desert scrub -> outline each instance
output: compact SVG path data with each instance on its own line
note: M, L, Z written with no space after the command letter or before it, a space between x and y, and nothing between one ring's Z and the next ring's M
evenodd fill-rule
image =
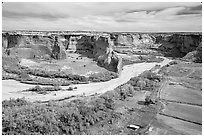
M21 69L22 69L27 72L27 73L32 75L37 76L48 78L63 78L69 80L75 80L83 82L87 81L86 77L84 76L76 75L72 74L68 74L63 71L48 71L40 69L33 69L26 67L21 67Z
M65 79L59 78L51 78L53 79L49 78L37 77L32 77L31 80L27 81L29 80L22 80L21 78L15 79L18 80L22 83L28 84L41 85L49 85L53 86L57 85L62 86L68 86L73 82Z
M144 55L146 56L142 55L144 56L139 56L138 59L132 60L128 59L124 59L123 57L122 62L122 64L123 66L132 64L136 63L140 63L147 62L148 63L155 62L159 63L163 61L164 59L160 57L157 57L153 55Z
M8 56L2 56L2 66L8 66L14 68L18 68L19 67L19 63L21 61L17 58L12 57Z
M111 120L117 116L113 113L114 103L112 99L107 99L102 97L98 97L98 98L90 102L82 101L78 100L74 100L68 103L60 104L53 102L49 102L48 104L32 103L26 102L21 104L17 106L13 104L15 104L16 100L9 101L4 101L2 108L2 133L5 135L34 135L39 134L43 135L72 134L81 134L81 132L86 132L86 129L90 127L103 120Z
M87 78L84 76L69 74L64 73L66 72L60 71L48 71L40 69L33 69L28 67L22 66L18 63L21 62L17 59L10 57L5 56L5 57L2 58L2 67L5 72L19 75L19 81L29 81L32 79L28 76L30 75L42 77L47 78L62 78L67 80L74 81L87 82Z
M118 74L114 72L109 72L111 71L107 72L101 73L96 73L92 74L88 77L89 81L94 82L100 82L109 81L110 80L118 77Z
M118 74L114 72L109 72L92 74L88 77L82 76L75 74L68 74L63 71L48 71L40 69L33 69L28 67L22 66L21 67L16 60L15 63L11 64L8 63L9 59L8 61L7 57L4 61L3 70L8 73L13 74L19 75L19 77L17 79L15 76L15 80L21 81L23 83L31 83L32 85L32 82L36 84L38 84L43 83L40 85L51 85L55 84L51 81L47 80L43 80L30 78L29 74L30 75L31 75L43 78L48 78L52 79L55 78L59 78L64 79L61 84L61 85L65 86L70 84L64 80L72 81L76 84L82 82L87 83L88 81L95 82L107 81L118 77ZM3 78L6 79L6 78L7 77Z
M138 63L143 63L145 61L139 60L132 60L124 59L123 57L122 62L123 67L124 66L133 64Z
M3 108L12 107L18 106L19 108L19 106L28 105L29 103L24 99L26 98L17 98L19 99L14 99L6 100L2 101L2 106Z
M26 81L32 81L32 80L29 75L25 72L21 72L20 75L21 80Z
M145 71L141 74L140 75L139 77L147 78L147 79L155 81L155 80L160 81L162 78L162 76L155 73L151 71L147 71L149 70Z
M126 98L134 96L135 92L135 91L132 85L128 84L124 84L124 85L117 87L115 91L118 95L118 98L115 99L125 100Z
M133 86L135 90L145 90L154 91L156 87L157 88L159 86L159 82L163 79L161 75L156 74L151 71L145 71L137 77L134 77L129 80L128 83Z
M62 90L63 89L58 86L48 87L41 87L38 85L32 88L30 88L19 92L31 92L29 91L37 93L38 94L48 94L49 92Z

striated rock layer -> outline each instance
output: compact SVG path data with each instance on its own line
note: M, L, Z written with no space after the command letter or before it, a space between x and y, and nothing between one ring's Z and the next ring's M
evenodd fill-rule
M45 35L37 35L19 34L5 33L1 36L3 37L2 45L4 54L21 58L35 59L48 59L52 58L57 60L66 58L66 54L69 54L69 52L77 52L83 56L86 56L90 58L94 58L98 63L98 65L103 67L111 71L113 71L119 73L121 69L122 65L122 59L117 55L115 53L112 48L113 44L110 39L109 35L68 35L57 34Z
M122 59L114 52L118 49L126 48L133 50L140 50L148 54L154 51L161 52L167 56L179 57L183 57L190 52L199 49L200 44L202 49L201 39L202 35L201 33L123 33L91 32L48 32L32 31L34 32L26 31L21 31L17 32L3 32L2 39L2 52L11 56L15 56L23 58L44 58L65 59L67 54L70 52L77 52L82 55L90 58L94 58L100 66L107 68L109 70L116 72L120 72L122 65Z

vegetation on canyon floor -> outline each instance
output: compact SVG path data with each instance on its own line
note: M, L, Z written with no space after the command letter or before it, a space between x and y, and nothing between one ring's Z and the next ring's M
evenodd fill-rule
M104 125L114 126L119 119L125 116L131 114L126 112L122 113L118 113L118 105L122 103L126 103L132 98L137 96L137 92L140 92L140 90L148 90L155 93L158 86L158 82L162 79L155 74L149 71L146 71L138 77L133 78L128 82L116 88L115 90L106 92L106 93L99 96L96 96L91 99L80 99L62 103L55 102L49 101L51 102L45 104L39 103L33 103L29 102L24 99L16 99L4 100L2 103L2 130L3 134L62 134L92 134L90 130L96 126L102 126L102 128L108 128ZM150 107L152 112L150 118L146 119L141 123L144 127L148 125L148 123L155 113L156 109L151 106L142 106L142 108L140 109L133 108L137 113L141 113L141 117L146 110L150 111L145 107ZM40 89L35 88L36 91L41 91L44 89ZM139 132L134 134L140 134L140 131ZM143 129L141 131L144 135ZM129 131L122 131L125 132L131 132Z
M26 67L22 66L18 63L21 61L16 58L11 57L7 56L3 56L3 63L2 61L3 73L2 78L5 79L12 79L17 80L23 83L33 84L46 85L56 85L67 86L71 84L78 84L83 83L94 82L107 81L118 77L118 74L114 72L109 71L90 74L88 77L82 76L75 74L66 73L63 71L47 71L39 69L33 69L29 67Z

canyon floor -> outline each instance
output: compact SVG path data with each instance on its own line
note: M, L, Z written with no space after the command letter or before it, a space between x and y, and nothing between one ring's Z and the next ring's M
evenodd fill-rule
M98 98L102 98L101 96L107 96L111 98L120 87L122 91L127 92L128 90L122 87L128 86L128 83L131 79L139 76L146 71L153 69L156 65L160 67L153 71L158 74L163 75L164 79L159 84L158 89L154 92L145 89L136 91L134 89L134 94L121 99L114 99L114 109L109 112L109 108L103 112L108 116L106 118L88 126L87 128L81 131L70 131L71 134L95 134L93 135L101 134L106 135L115 134L119 135L136 134L143 134L156 135L160 134L167 135L177 134L175 135L186 134L198 135L202 134L202 69L202 64L196 63L188 63L177 59L175 64L170 64L173 60L163 57L164 60L159 63L154 62L152 63L136 63L124 66L123 69L118 78L112 79L105 82L98 82L83 84L73 84L72 86L77 88L70 90L66 90L71 86L61 86L62 90L54 91L44 95L31 92L20 92L23 90L37 86L32 84L24 84L14 80L2 80L2 96L3 100L8 100L11 98L23 98L40 106L50 102L53 102L60 106L61 106L75 100L81 100L87 102L94 102ZM82 75L86 75L88 71L105 72L106 70L93 63L89 58L83 57L82 58L74 53L69 55L69 62L65 66L65 61L60 61L55 63L54 67L50 66L50 69L55 69L62 68L63 65L66 69L72 66L75 73L79 73ZM21 59L21 66L48 68L45 62L36 62L26 59ZM144 105L146 96L150 94L159 99L156 104ZM140 127L138 130L129 128L130 125L135 125ZM124 58L134 58L136 57L123 54L120 55ZM121 92L120 96L123 97L124 95ZM41 87L47 87L46 85Z
M162 109L157 115L157 120L153 124L154 129L151 134L173 134L171 133L180 134L185 134L202 135L202 83L201 81L202 77L202 73L201 64L181 62L180 63L171 66L165 70L165 73L168 73L167 79L162 84L160 89L159 96L160 100L163 105Z
M27 59L21 59L21 64L22 66L31 67L37 69L41 69L49 71L63 71L67 73L72 74L84 75L84 76L88 75L92 73L97 73L101 72L102 73L107 71L106 69L98 66L96 62L93 59L86 56L84 56L80 54L72 52L68 52L66 59L55 61L57 60L43 61Z
M3 99L17 98L21 98L24 97L28 100L33 102L34 101L43 101L56 100L60 100L65 98L69 98L71 96L77 96L88 95L99 94L112 90L121 85L129 81L131 79L130 78L138 76L138 75L147 70L153 69L152 68L156 65L160 65L160 67L167 65L171 60L165 58L165 60L160 63L138 63L124 66L123 69L118 78L105 82L101 82L86 84L81 84L71 85L78 88L71 91L65 90L70 86L62 86L63 91L56 91L49 93L51 94L41 95L36 93L30 92L18 92L35 86L37 85L24 84L14 80L4 80L2 81ZM37 63L32 63L32 64L27 60L24 59L21 63L24 65L31 67ZM81 68L81 65L77 67Z

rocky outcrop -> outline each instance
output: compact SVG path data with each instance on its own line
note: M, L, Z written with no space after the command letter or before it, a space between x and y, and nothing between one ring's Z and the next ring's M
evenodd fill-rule
M53 57L53 58L58 60L61 59L65 59L66 57L65 47L62 42L63 41L59 41L57 36L55 36L54 46L52 48L52 52L51 57Z
M123 49L125 48L131 52L138 53L142 53L149 54L157 52L166 55L164 56L183 57L188 53L195 50L201 42L201 33L125 33L87 32L21 32L4 33L3 32L2 39L3 52L7 54L12 56L16 56L26 58L43 58L66 59L66 51L78 52L78 53L88 57L93 58L97 61L99 65L104 67L112 71L120 72L122 59L114 52L118 49ZM58 39L54 40L57 35Z
M98 65L103 67L111 71L118 72L118 74L121 70L122 66L122 59L118 56L116 54L113 50L113 42L110 38L108 35L108 37L104 36L96 35L98 36L88 36L84 35L86 36L78 36L74 37L73 35L70 39L71 39L70 45L68 46L68 50L75 51L81 54L90 58L92 58L98 62Z
M161 45L158 49L162 51L166 52L166 54L170 56L181 57L185 56L188 53L192 51L196 50L197 46L198 47L202 40L202 36L200 35L195 35L189 34L191 35L179 34L174 34L167 36L163 36L164 38L159 41L161 44Z
M189 52L182 58L185 60L194 62L198 63L202 63L202 43L200 43L198 47L194 50L190 52Z
M113 33L112 36L113 41L114 39L114 44L116 47L119 46L125 46L141 48L141 49L144 48L148 48L152 46L155 42L155 38L151 35L147 34L133 33L123 33L119 34L117 33Z
M66 58L65 49L62 42L58 42L58 46L55 46L56 44L54 37L50 36L32 35L6 34L2 36L4 37L3 38L2 45L5 50L4 51L7 55L14 56L22 58L27 58L31 59L38 58L48 58L52 57L53 54L53 50L56 54L56 47L59 47L59 53L57 53L58 59L62 59Z
M201 33L145 33L147 34L141 33L112 33L111 36L114 42L114 49L120 53L122 48L122 53L126 53L126 49L131 52L138 51L139 49L139 53L148 54L154 53L156 49L157 53L161 53L167 56L179 57L183 57L184 56L188 53L195 50L198 46L201 41L202 38Z
M112 44L109 36L108 38L105 37L99 37L95 42L95 44L93 52L94 57L97 58L98 62L98 64L106 68L115 72L120 72L122 68L122 58L116 55L117 54L113 51L112 46Z
M53 58L58 60L59 59L65 59L67 54L66 51L78 52L78 53L93 59L98 62L98 65L103 67L111 71L117 72L119 73L121 69L122 65L122 59L118 56L115 53L112 48L114 44L112 40L110 39L110 35L104 34L100 34L94 35L90 34L82 35L73 35L75 34L67 35L62 35L64 34L56 35L29 35L23 34L25 35L17 34L5 34L7 35L3 35L3 38L2 45L7 55L23 58L27 58L31 59L38 58L47 58L45 59Z

